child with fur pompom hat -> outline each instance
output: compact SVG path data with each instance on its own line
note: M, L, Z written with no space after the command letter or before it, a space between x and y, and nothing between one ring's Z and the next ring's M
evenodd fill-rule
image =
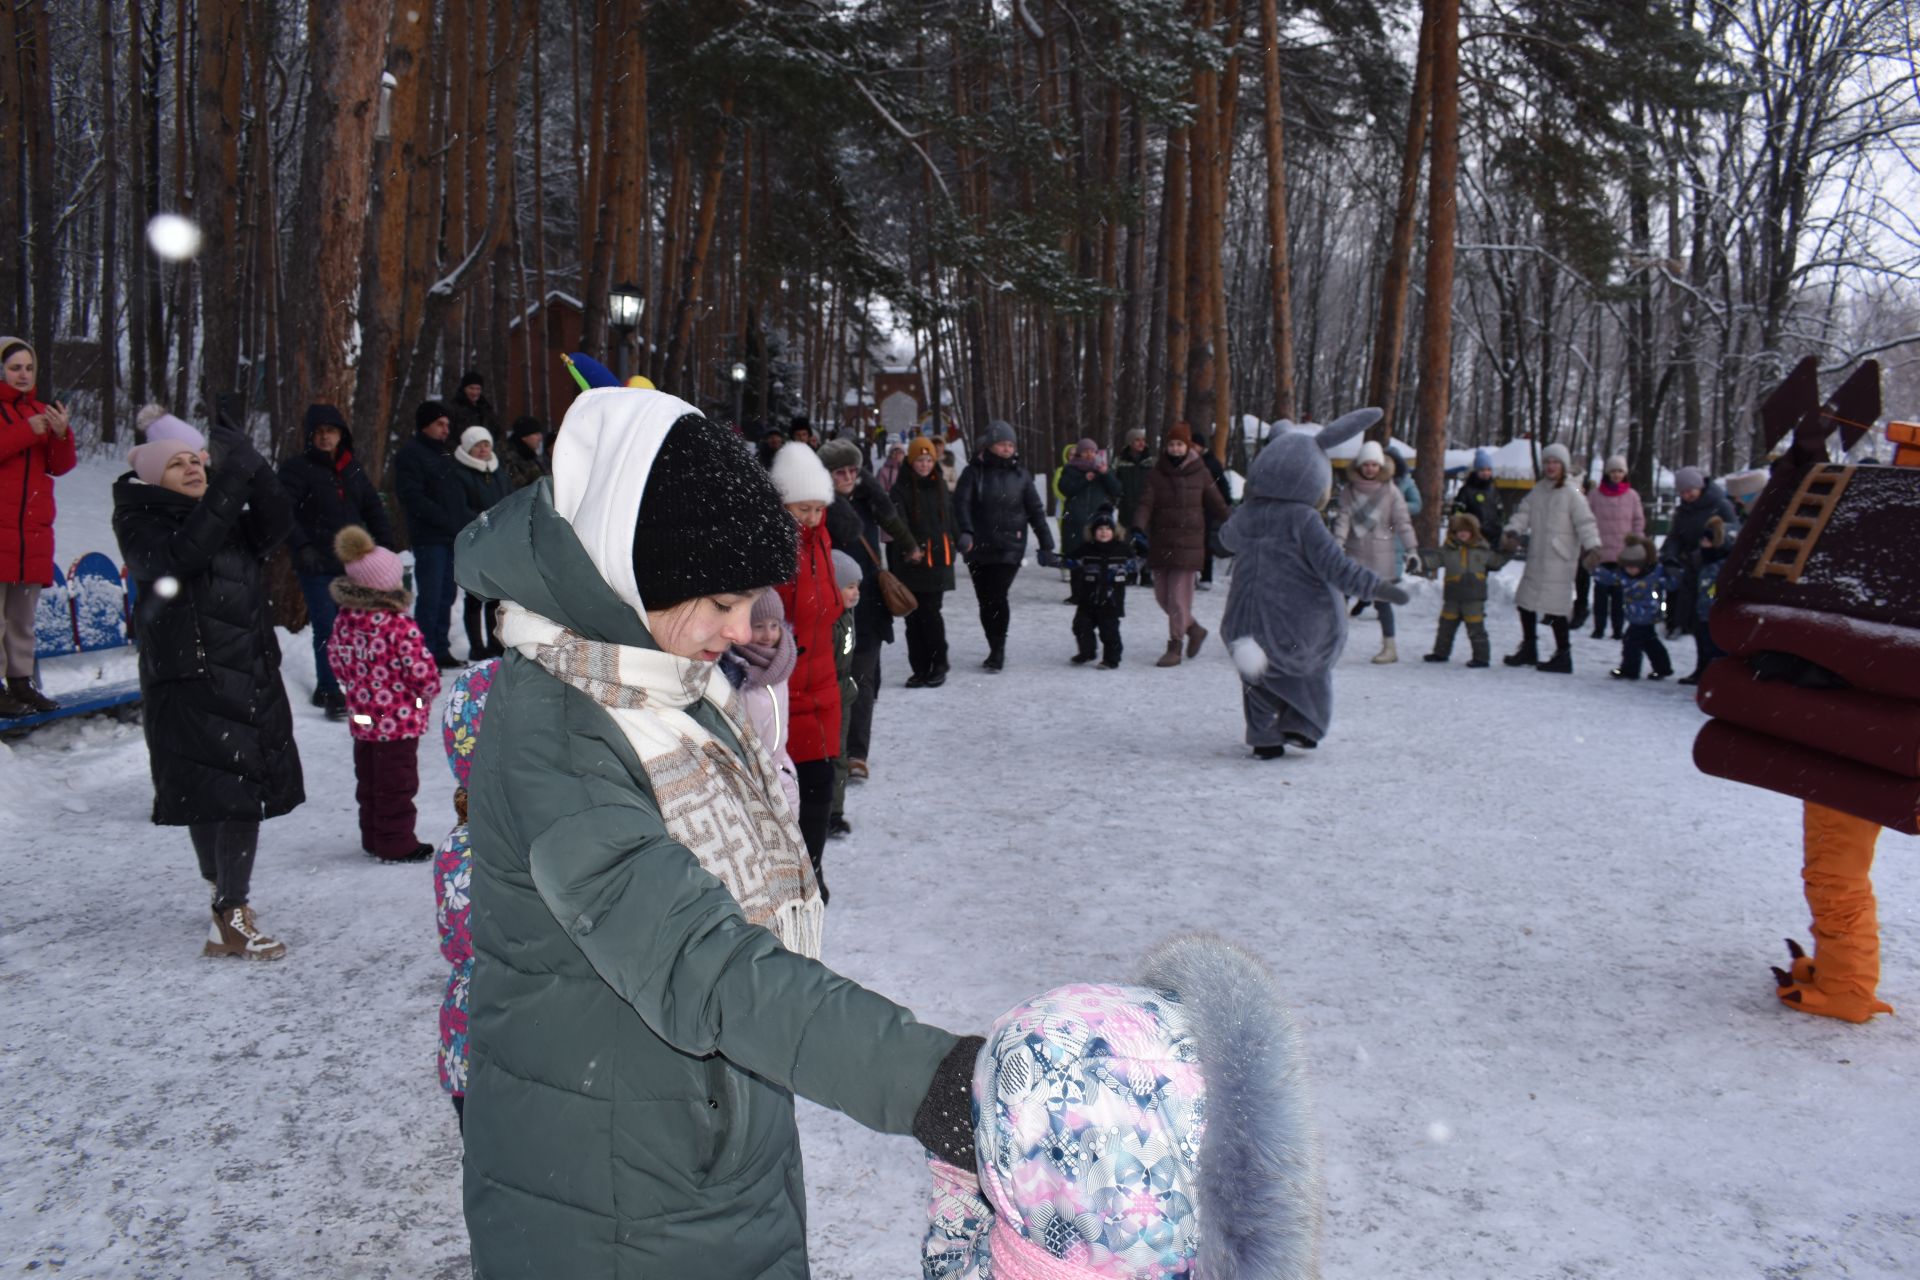
M971 1116L954 1118L955 1140L928 1154L935 1184L922 1254L923 1280L1154 1280L1253 1276L1300 1280L1318 1277L1322 1194L1318 1147L1299 1036L1267 973L1249 954L1215 937L1174 939L1150 956L1137 984L1084 983L1060 987L1026 1001L997 1020L974 1061Z
M439 691L439 670L415 621L410 615L413 594L403 587L401 564L395 552L379 546L365 528L349 525L336 534L334 550L346 571L329 589L340 609L328 645L328 660L345 693L352 737L362 846L367 855L386 862L418 861L433 855L433 846L417 840L415 798L418 788L418 740L427 729L432 701Z

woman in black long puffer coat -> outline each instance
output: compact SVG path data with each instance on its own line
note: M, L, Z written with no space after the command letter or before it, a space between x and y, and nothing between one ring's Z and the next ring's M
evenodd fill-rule
M153 823L188 828L203 875L213 888L213 921L203 955L279 959L286 947L260 930L249 904L250 875L261 821L287 813L304 801L303 779L263 574L263 559L286 537L293 518L274 473L241 432L224 425L215 428L213 444L220 461L209 473L203 464L197 431L169 416L149 428L148 440L128 455L133 470L115 481L113 528L137 591L136 623L144 725L154 789Z

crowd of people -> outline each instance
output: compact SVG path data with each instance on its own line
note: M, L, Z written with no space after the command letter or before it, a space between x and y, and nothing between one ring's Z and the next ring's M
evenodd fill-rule
M1153 1191L1151 1208L1101 1228L1100 1248L1197 1258L1194 1197L1232 1196L1234 1180L1285 1178L1306 1203L1319 1194L1298 1130L1277 1134L1282 1170L1202 1141L1199 1117L1262 1079L1298 1070L1285 1015L1257 962L1213 943L1160 954L1129 984L1044 992L977 1037L938 1030L819 963L829 840L850 833L846 789L872 776L873 707L886 685L883 646L905 638L905 689L940 688L952 666L943 603L966 565L992 673L1007 665L1011 588L1030 550L1070 582L1072 665L1119 668L1128 588L1148 588L1168 627L1160 668L1194 659L1210 635L1192 612L1216 556L1234 563L1223 637L1241 679L1248 745L1263 760L1317 746L1331 724L1331 668L1346 637L1349 598L1376 609L1387 664L1408 574L1443 580L1439 632L1427 662L1446 662L1464 624L1474 667L1489 667L1488 578L1525 545L1513 666L1571 672L1570 629L1622 640L1621 680L1672 674L1661 628L1699 635L1736 514L1722 490L1687 467L1670 533L1656 549L1622 458L1585 494L1563 445L1543 450L1543 476L1509 512L1484 450L1450 503L1440 547L1421 547L1404 459L1365 443L1337 488L1326 450L1379 418L1376 410L1276 442L1255 459L1238 507L1204 438L1178 423L1154 446L1136 429L1113 460L1090 438L1069 447L1055 476L1059 538L1009 423L992 421L957 476L945 440L817 440L804 420L747 442L662 392L613 388L583 394L557 438L526 417L503 435L479 374L466 372L448 399L424 402L392 466L397 528L336 407L307 410L301 451L272 467L232 422L201 430L154 407L113 493L113 527L138 595L136 622L156 825L185 826L212 899L207 956L285 957L249 901L261 823L301 805L306 792L266 586L268 556L287 546L313 631L315 704L351 739L362 850L383 862L433 861L445 959L439 1071L466 1137L466 1215L480 1274L700 1271L718 1248L748 1273L785 1274L804 1250L795 1095L920 1142L934 1157L929 1276L1050 1274L1063 1246L1025 1202L1037 1173L981 1184L976 1169L1037 1170L1058 1157L1033 1145L1019 1096L977 1086L1010 1073L1097 1092L1113 1071L1078 1054L1104 1026L1128 1025L1138 1051L1183 1057L1161 1100L1125 1102L1180 1152L1156 1170L1076 1167L1050 1184L1050 1204ZM0 338L0 468L23 468L23 518L0 529L10 695L24 608L30 674L32 588L51 579L51 479L74 466L66 412L34 399L30 349ZM436 847L417 836L418 751L448 669L458 669L437 724L454 777L457 824ZM1260 1048L1228 1050L1201 1026L1261 1027ZM455 594L464 593L465 656L452 654ZM560 1176L585 1165L619 1171L611 1180Z

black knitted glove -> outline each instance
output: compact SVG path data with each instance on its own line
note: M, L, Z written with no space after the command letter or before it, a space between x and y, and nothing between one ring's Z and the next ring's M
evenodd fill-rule
M982 1036L962 1036L938 1065L912 1124L912 1135L944 1162L970 1172L976 1169L976 1157L971 1089L976 1059L985 1042Z

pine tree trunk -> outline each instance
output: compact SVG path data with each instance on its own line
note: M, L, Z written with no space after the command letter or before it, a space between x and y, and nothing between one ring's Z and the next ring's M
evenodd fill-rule
M345 0L337 5L315 5L310 12L308 36L310 83L301 156L299 245L289 296L301 299L298 313L305 337L290 333L298 361L293 372L295 403L333 403L352 421L359 339L357 316L372 161L372 135L386 34L385 7L377 0Z
M720 105L722 119L714 124L707 165L702 181L697 220L676 305L673 335L669 341L665 363L670 376L685 395L695 390L690 353L696 303L700 299L707 257L716 224L728 145L727 119L732 115L732 100L729 92Z
M147 324L150 299L147 254L142 250L147 180L146 149L147 144L146 91L143 81L142 52L145 46L139 0L127 0L128 29L126 60L127 152L129 162L128 183L128 215L129 235L127 305L130 362L128 386L132 403L137 406L148 398ZM0 225L5 223L4 207L0 205ZM5 18L0 18L0 31L4 31ZM0 299L9 296L0 286ZM0 156L7 154L0 141Z
M354 439L360 463L377 484L384 475L388 428L394 417L400 358L409 338L402 326L408 312L409 276L410 221L425 214L415 212L413 185L427 188L428 176L422 161L429 141L429 71L423 55L432 17L399 3L395 8L387 42L386 73L396 80L389 101L390 138L376 147L361 285L362 351L356 374L353 422L361 426Z
M1385 416L1369 437L1384 441L1391 436L1398 421L1399 386L1411 274L1412 249L1420 183L1421 158L1425 150L1432 97L1434 33L1433 0L1427 0L1423 14L1394 221L1382 281L1377 324L1371 355L1366 397L1368 404L1382 409Z
M1177 422L1185 420L1188 349L1188 225L1191 206L1188 172L1194 129L1190 127L1174 131L1168 139L1163 204L1166 231L1164 253L1167 265L1164 310L1165 357L1164 382L1166 389L1161 426L1162 434Z
M31 314L26 240L18 231L28 223L20 178L27 170L25 143L27 105L17 49L21 42L24 12L11 3L0 3L0 171L7 176L0 183L0 226L10 230L0 241L0 308L4 308L9 328Z
M1450 406L1451 340L1459 150L1458 51L1460 0L1428 0L1434 23L1432 82L1432 154L1429 190L1428 234L1419 385L1416 480L1424 505L1417 530L1423 545L1435 545L1442 512L1439 501Z
M1265 123L1270 290L1271 296L1274 394L1270 409L1262 418L1293 418L1295 398L1288 223L1288 193L1284 154L1284 125L1276 0L1261 0L1261 38L1264 46L1263 81L1266 118Z
M117 122L119 103L115 90L112 0L99 0L97 9L99 29L99 74L101 79L103 180L104 206L100 244L100 316L98 326L101 345L100 374L100 438L108 444L118 441L119 340L118 305L119 144Z

